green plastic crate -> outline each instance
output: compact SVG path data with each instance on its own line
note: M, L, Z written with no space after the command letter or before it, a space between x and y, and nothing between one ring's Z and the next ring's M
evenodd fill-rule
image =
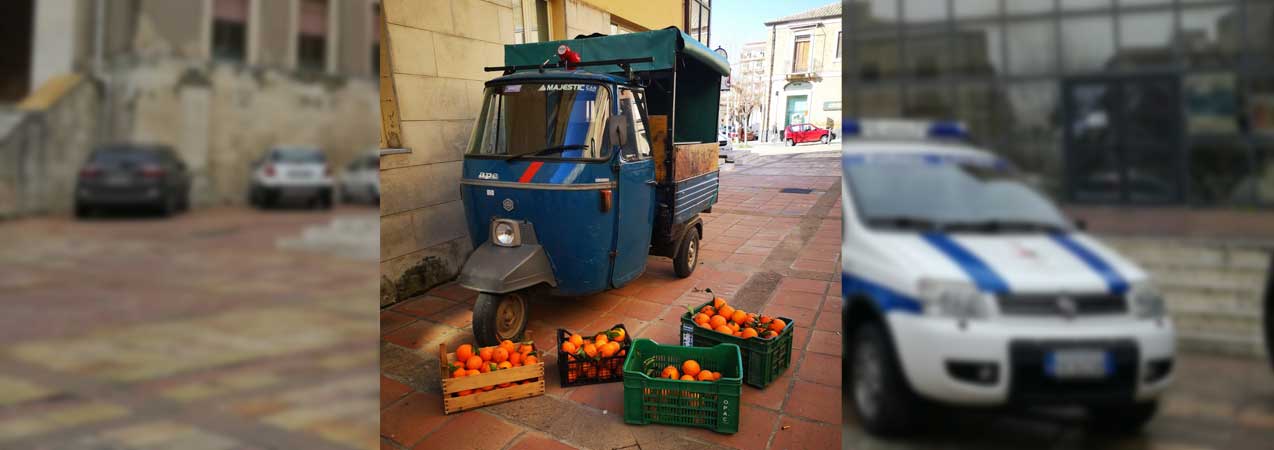
M709 348L660 345L650 339L637 339L632 345L624 365L624 421L629 424L665 424L706 428L719 433L732 434L738 432L740 405L742 365L738 346L730 344L724 344ZM671 380L658 377L659 372L668 365L680 366L687 359L695 359L703 369L722 373L722 378L713 382Z
M744 370L744 383L759 388L764 388L784 373L790 365L792 350L794 324L790 318L780 317L787 325L777 337L768 340L758 338L746 339L724 334L697 326L693 321L693 315L688 311L681 317L681 344L685 346L709 347L725 343L739 346L742 356L742 363ZM712 302L708 301L695 307L694 311L698 311Z

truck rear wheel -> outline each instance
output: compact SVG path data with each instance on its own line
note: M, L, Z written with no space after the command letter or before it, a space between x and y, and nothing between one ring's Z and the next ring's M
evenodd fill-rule
M527 311L527 302L524 294L517 292L505 294L480 293L475 304L472 317L473 332L477 343L481 346L490 346L499 344L502 340L521 341L528 320Z
M691 227L682 240L674 258L674 271L679 278L685 278L690 276L694 271L697 264L697 260L699 248L699 234L696 228Z
M891 436L910 431L917 415L918 400L910 391L906 384L899 364L882 327L875 323L865 323L858 328L851 345L850 390L851 403L861 423L872 435Z

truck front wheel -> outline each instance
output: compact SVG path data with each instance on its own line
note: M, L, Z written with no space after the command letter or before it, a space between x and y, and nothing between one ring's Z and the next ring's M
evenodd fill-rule
M875 323L865 323L858 328L852 343L850 378L852 404L861 424L872 434L880 436L893 436L909 431L917 415L918 399L910 392L903 379L900 367L882 327Z
M674 271L679 278L685 278L690 276L694 271L697 264L697 260L699 248L699 234L696 228L691 227L682 240L674 258Z
M480 293L474 307L472 319L473 332L477 343L481 346L490 346L499 344L503 340L520 341L527 325L527 302L525 296L520 292L503 294Z

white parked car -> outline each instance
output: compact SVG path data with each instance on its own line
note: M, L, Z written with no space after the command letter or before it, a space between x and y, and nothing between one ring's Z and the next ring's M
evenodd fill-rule
M378 150L373 150L357 156L345 166L338 178L338 188L342 202L355 202L378 203L380 198L379 167L379 155Z
M333 184L330 167L323 152L315 147L290 146L271 148L259 159L253 163L249 191L249 202L254 206L263 208L275 206L285 201L300 201L323 208L330 208L332 204Z
M1114 431L1136 431L1155 415L1157 398L1171 382L1175 348L1174 330L1160 295L1141 268L1071 224L1049 200L1023 183L1013 165L990 152L950 139L914 138L902 141L879 138L854 138L873 128L866 123L847 122L843 145L843 211L842 278L845 322L847 395L863 426L872 433L886 435L910 432L926 402L974 406L1078 405L1085 407L1094 426ZM952 137L957 126L936 124L932 134Z

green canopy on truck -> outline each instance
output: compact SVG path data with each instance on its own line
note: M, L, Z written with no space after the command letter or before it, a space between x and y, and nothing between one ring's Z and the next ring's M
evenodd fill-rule
M666 29L609 36L593 36L576 39L509 45L505 45L505 66L539 66L547 60L554 65L558 62L557 50L560 44L566 44L586 62L651 57L653 62L632 64L632 71L667 78L659 86L665 88L673 84L671 74L675 72L675 95L670 91L664 92L646 91L650 114L671 115L671 133L675 142L717 142L720 90L722 77L730 75L730 68L726 59L677 29L672 27ZM624 72L619 66L587 66L581 69L589 72L618 74ZM681 65L677 64L679 54Z

